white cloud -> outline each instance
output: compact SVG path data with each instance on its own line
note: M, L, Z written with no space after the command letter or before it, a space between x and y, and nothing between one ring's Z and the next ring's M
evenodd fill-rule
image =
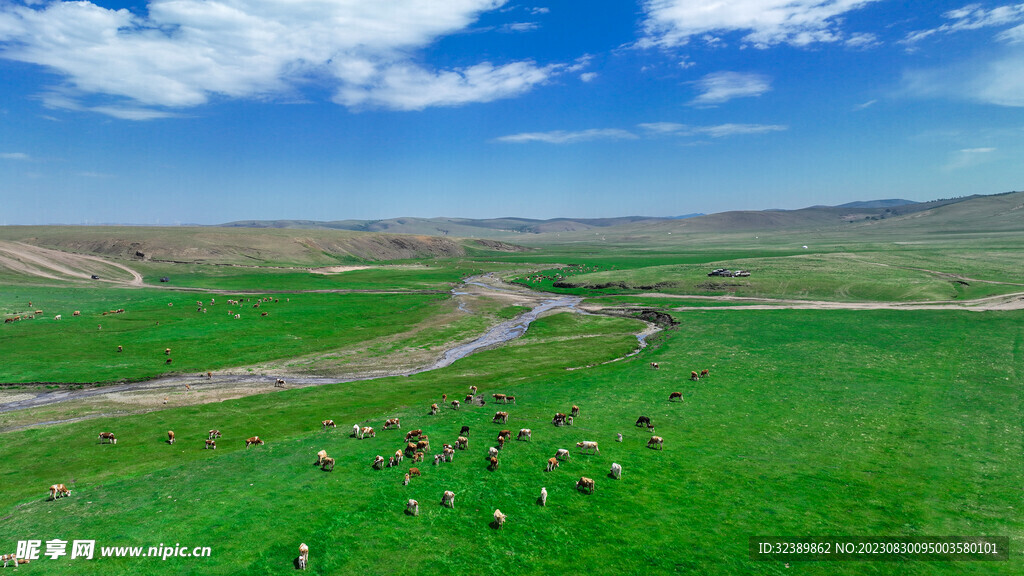
M714 126L694 128L695 132L716 138L739 135L743 135L760 134L772 132L785 131L789 127L782 125L744 124L734 124L728 123Z
M27 160L31 157L28 154L20 152L9 152L5 153L0 153L0 159L9 160Z
M535 30L539 28L539 24L535 22L514 22L502 26L501 31L508 32L525 32Z
M876 98L862 103L858 105L853 108L854 111L861 111L866 109L872 106L878 102Z
M996 151L996 148L987 147L985 148L972 148L959 150L953 153L947 163L943 168L946 170L953 170L964 169L974 167L992 160L992 153Z
M140 118L169 113L165 109L201 105L216 97L241 98L279 98L294 93L301 84L314 81L334 89L340 102L400 109L479 102L518 95L564 69L525 61L497 64L481 63L450 70L428 70L415 63L416 52L442 37L466 30L482 13L502 7L506 0L390 0L384 3L355 0L150 0L146 17L128 11L107 9L88 2L0 3L0 57L44 66L66 79L61 91L72 107L116 116ZM105 101L87 106L80 101L99 96ZM427 81L427 87L416 86L411 80Z
M600 140L628 140L637 139L636 135L628 131L619 129L589 129L577 131L563 131L559 130L546 132L520 133L496 138L497 142L518 143L540 142L554 144L564 144Z
M528 10L533 15L546 14L550 12L550 9L546 7L535 7Z
M693 126L671 122L638 123L641 134L619 129L593 129L577 131L559 131L522 133L496 138L497 142L521 143L538 142L564 144L596 140L631 140L672 136L707 136L713 138L720 138L730 136L760 134L787 130L788 126L780 125L752 124L734 124L730 123L711 126Z
M844 34L839 28L844 14L880 0L720 0L712 2L705 0L646 0L643 5L647 16L643 24L645 35L639 45L669 47L685 45L691 38L713 33L745 32L742 42L761 48L784 43L796 46L804 46L815 43L836 42L844 39Z
M990 9L983 9L980 4L970 4L962 8L949 11L943 14L944 18L952 21L935 28L910 32L902 42L911 45L924 39L937 34L948 34L961 31L1003 26L1019 23L1024 20L1024 4L1006 5Z
M598 73L592 72L581 73L579 77L582 82L588 83L595 79L598 75Z
M694 83L702 93L691 101L691 105L704 106L721 104L735 98L759 96L771 89L771 83L769 78L761 74L730 72L726 71L708 74Z
M928 98L949 98L1010 107L1024 107L1024 52L1015 50L1000 55L987 62L963 62L944 68L906 71L903 76L903 92L909 96Z

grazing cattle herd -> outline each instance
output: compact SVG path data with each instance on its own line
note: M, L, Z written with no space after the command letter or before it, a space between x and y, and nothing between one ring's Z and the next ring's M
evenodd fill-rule
M395 467L402 463L406 455L412 456L414 462L423 462L424 452L430 452L429 438L422 429L413 429L404 434L405 450L399 449L387 460L379 454L374 457L371 467L376 470ZM435 455L434 465L453 461L455 450L468 450L470 426L462 425L454 445L444 442L442 453ZM497 446L489 446L486 458L488 470L498 471L500 463L498 456L506 440L511 438L512 430L502 429L497 436ZM562 463L572 460L569 450L558 448L555 456L547 459L545 472L554 472ZM327 472L334 471L336 460L328 455L326 450L319 450L314 465ZM569 416L563 413L556 413L553 422L556 426L571 425L574 417L579 417L580 407L572 404ZM579 493L594 494L596 487L596 480L582 475L574 484ZM353 424L351 436L361 440L376 437L373 427ZM598 441L584 440L575 443L581 454L600 455ZM71 491L63 484L53 484L49 490L51 501L71 495ZM446 489L441 496L440 507L455 509L455 492ZM296 563L299 569L307 569L309 547L302 543ZM219 430L211 428L205 441L205 449L216 449L216 439L222 437ZM419 516L419 502L411 498L406 501L405 513L411 516ZM663 437L652 435L646 444L647 448L664 450ZM412 478L422 475L419 468L411 467L403 475L402 485L409 485ZM654 427L649 417L641 415L636 419L635 426L653 431ZM101 444L117 444L117 439L112 432L101 432L98 439ZM497 529L503 526L508 517L496 508L492 526ZM608 477L618 480L622 479L622 465L612 462ZM401 429L400 419L396 417L384 420L383 430ZM520 428L516 439L522 441L532 441L532 429ZM510 417L509 412L499 411L492 418L493 423L507 423ZM258 435L246 439L246 447L266 444ZM546 506L548 494L546 487L542 487L537 501L540 506ZM492 394L495 400L507 403L515 397L502 394ZM329 419L321 421L321 429L336 428L335 421ZM176 438L175 432L168 430L166 443L174 445ZM681 392L672 392L670 399L682 399ZM708 374L708 370L693 373L697 379ZM436 416L438 405L432 404L430 413ZM623 442L623 434L617 433L617 442ZM452 405L453 409L459 408L456 400ZM472 392L476 393L476 386L472 386Z

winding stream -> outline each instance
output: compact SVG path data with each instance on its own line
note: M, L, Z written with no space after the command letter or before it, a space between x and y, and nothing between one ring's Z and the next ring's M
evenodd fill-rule
M34 397L21 399L0 404L0 413L43 406L60 402L107 394L176 388L189 384L197 389L220 384L249 384L272 383L276 378L283 377L288 381L289 387L299 387L369 380L393 376L408 376L446 367L478 351L494 347L522 336L541 314L557 310L568 310L578 313L591 314L577 307L584 298L576 296L564 296L534 291L527 288L496 286L500 281L491 274L467 278L463 283L451 290L453 298L470 294L464 291L466 286L475 286L490 291L518 294L541 301L528 311L510 320L499 323L475 340L449 348L432 364L406 372L390 374L348 378L280 375L220 375L210 379L189 375L172 375L136 383L120 384L76 390L32 391ZM654 332L649 327L636 335L641 349L646 345L645 339ZM471 313L460 300L459 310Z

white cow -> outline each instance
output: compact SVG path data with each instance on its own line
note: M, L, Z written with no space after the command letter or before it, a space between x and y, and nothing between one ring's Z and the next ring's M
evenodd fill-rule
M413 516L419 516L419 506L417 501L413 499L409 499L407 503L406 513Z
M546 502L548 494L546 488L547 487L542 487L539 500L541 506L546 506Z
M613 478L617 479L621 479L622 469L621 465L617 463L612 463L610 472Z
M301 543L299 547L299 569L304 570L307 568L309 548L305 543Z
M454 501L455 496L454 492L450 491L444 491L441 501L441 505L447 507L454 509L455 508Z

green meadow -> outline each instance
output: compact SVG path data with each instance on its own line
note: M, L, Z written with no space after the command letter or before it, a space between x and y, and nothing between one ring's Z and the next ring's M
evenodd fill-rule
M658 333L636 354L642 323L629 317L561 312L539 318L522 337L461 359L447 368L417 374L283 390L215 402L50 424L79 414L73 402L0 415L25 427L0 432L0 551L9 554L21 540L94 540L99 547L210 546L205 558L40 558L18 572L56 574L292 574L300 541L309 545L311 574L631 574L998 575L1024 573L1020 479L1024 477L1024 404L1021 397L1024 331L1021 311L714 309L734 302L684 298L729 295L853 302L959 301L1024 291L1019 236L961 241L913 229L901 244L872 235L859 244L839 231L805 251L790 241L808 234L708 236L705 245L687 238L635 243L629 230L603 244L564 237L526 252L486 252L476 246L463 255L369 262L374 268L321 276L304 271L308 265L332 265L306 244L288 245L304 257L271 253L272 239L254 243L266 268L112 259L143 272L147 287L49 280L0 269L0 311L6 317L40 308L44 315L0 326L0 399L75 383L109 383L266 365L330 374L349 358L384 364L410 349L430 358L529 308L493 295L474 301L471 314L461 310L449 290L467 276L486 271L537 290L582 295L586 307L650 308L671 314L677 324ZM1012 555L1004 562L843 561L790 563L750 559L748 537L1008 536ZM432 451L407 487L401 481L412 463L374 471L372 461L404 447L404 433L416 427L429 434ZM469 425L469 448L438 467L430 460ZM463 397L476 385L488 404L429 412L430 404ZM514 432L491 471L485 458L500 429ZM646 448L651 432L633 425L640 415L651 417L664 450ZM582 409L573 426L553 427L551 417L576 405ZM707 272L716 267L751 270L750 278L709 278ZM54 231L35 231L53 247L79 245ZM312 465L322 448L338 461L332 473ZM562 447L572 458L546 473L545 463ZM47 487L68 484L72 496L49 502ZM161 230L131 232L156 244L174 235ZM376 438L353 439L352 425L374 426ZM574 490L581 475L597 481L593 495ZM223 431L216 450L203 449L210 428ZM600 454L580 454L575 443L599 441ZM515 394L517 404L494 405L492 393ZM509 516L501 530L489 525L496 507ZM445 489L456 493L454 510L438 505ZM401 417L402 430L381 430L385 418ZM217 232L245 247L245 231ZM100 431L117 433L117 445L99 444ZM420 502L418 518L403 513L409 498ZM510 412L509 424L491 423L496 409ZM531 442L513 440L519 428L533 429ZM613 461L624 468L621 481L608 477ZM246 448L244 439L255 434L267 444ZM688 374L704 368L711 375L693 383ZM550 493L546 508L536 502L542 486ZM333 256L334 262L367 264L368 260ZM334 237L318 232L312 238L326 246ZM323 419L334 419L339 428L322 430ZM185 251L185 239L167 242Z

